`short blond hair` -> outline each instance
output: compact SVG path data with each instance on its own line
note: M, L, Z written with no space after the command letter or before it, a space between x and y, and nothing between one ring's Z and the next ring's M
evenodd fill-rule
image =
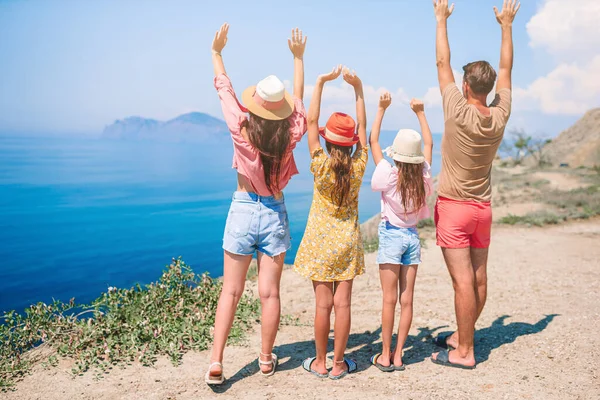
M463 67L464 75L463 79L474 93L486 95L490 93L492 90L497 77L497 74L493 67L486 61L478 61L467 64Z

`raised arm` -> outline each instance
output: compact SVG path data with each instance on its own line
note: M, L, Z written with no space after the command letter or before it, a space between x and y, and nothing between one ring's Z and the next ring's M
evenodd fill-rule
M340 65L333 69L330 73L318 76L310 103L307 117L308 139L308 144L311 158L315 150L321 147L319 139L319 121L322 93L325 83L338 78L342 70L342 66Z
M501 26L502 34L502 38L500 62L500 66L497 84L496 91L503 89L511 89L512 83L513 52L512 24L519 9L521 4L516 1L518 0L504 0L503 7L501 12L498 11L497 7L493 7L497 20Z
M212 58L215 76L221 75L226 73L221 53L225 46L227 42L227 37L229 28L229 24L225 23L221 27L216 33L212 45Z
M436 35L436 60L440 90L442 94L448 85L455 82L450 62L450 51L447 28L447 21L454 9L454 3L448 8L448 0L434 0L433 2L435 14L437 22Z
M370 146L374 161L376 166L383 159L383 155L379 141L380 134L382 122L386 110L392 102L391 96L389 92L385 92L380 96L378 108L373 125L369 139Z
M419 122L422 135L423 143L423 153L426 160L431 167L432 162L433 144L432 134L425 114L424 107L424 103L420 100L416 99L412 99L410 103L410 107L415 113L417 117Z
M356 103L357 125L357 131L359 138L356 151L358 151L362 148L367 146L366 123L366 112L362 82L358 76L357 76L355 71L350 72L349 68L345 68L343 74L343 79L355 89Z
M288 39L288 45L294 57L294 87L293 95L303 101L304 89L304 68L303 57L306 45L307 37L302 35L302 31L297 28L292 30L291 39Z

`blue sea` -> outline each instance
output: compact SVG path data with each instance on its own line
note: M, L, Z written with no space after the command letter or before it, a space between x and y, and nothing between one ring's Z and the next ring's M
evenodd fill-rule
M74 296L78 302L90 302L110 286L124 287L156 281L172 257L181 256L197 272L208 271L214 277L222 274L223 253L221 247L225 221L232 194L236 187L236 172L231 169L232 147L230 142L199 144L112 141L89 137L2 135L0 141L0 312L14 309L20 311L38 301L49 302L55 299L67 301ZM295 153L300 175L294 177L285 192L293 246L285 259L292 264L303 234L312 197L312 176L309 172L309 154L304 140ZM374 166L370 159L359 201L360 221L364 222L380 210L379 196L370 190L370 179ZM438 173L441 135L435 135L436 145L433 172ZM382 143L392 142L394 132L385 132Z

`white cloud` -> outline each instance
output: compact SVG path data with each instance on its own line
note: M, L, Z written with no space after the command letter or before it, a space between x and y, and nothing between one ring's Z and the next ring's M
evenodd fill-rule
M442 107L442 99L440 90L439 85L435 87L430 87L426 92L423 98L424 103L428 107ZM455 81L458 87L462 90L463 74L457 70L453 69L453 73Z
M514 91L515 108L524 109L539 109L546 114L573 115L580 115L589 109L600 105L600 54L584 66L574 63L562 63L547 75L537 79L525 89L516 87Z
M383 125L383 129L395 129L402 124L406 124L407 118L412 113L409 108L410 98L403 88L393 90L383 87L376 88L370 85L364 85L363 88L367 113L368 129L370 128L377 109L377 105L381 94L388 91L392 94L392 104L386 113ZM354 116L356 108L354 89L344 82L335 81L325 85L322 97L321 113L322 123L334 112L344 112ZM314 85L307 85L305 88L305 100L307 109L314 90Z
M565 61L569 60L588 61L600 52L600 2L596 0L571 0L567 2L563 0L545 0L541 7L527 24L527 29L530 39L530 45L534 48L541 48Z

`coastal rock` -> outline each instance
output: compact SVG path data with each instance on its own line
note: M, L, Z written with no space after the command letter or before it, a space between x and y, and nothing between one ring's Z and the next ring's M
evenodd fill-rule
M206 114L197 112L194 112L181 115L173 119L166 121L161 121L134 116L119 120L106 127L102 133L102 137L108 139L135 140L150 140L180 142L206 142L220 139L228 135L228 130L224 121Z

